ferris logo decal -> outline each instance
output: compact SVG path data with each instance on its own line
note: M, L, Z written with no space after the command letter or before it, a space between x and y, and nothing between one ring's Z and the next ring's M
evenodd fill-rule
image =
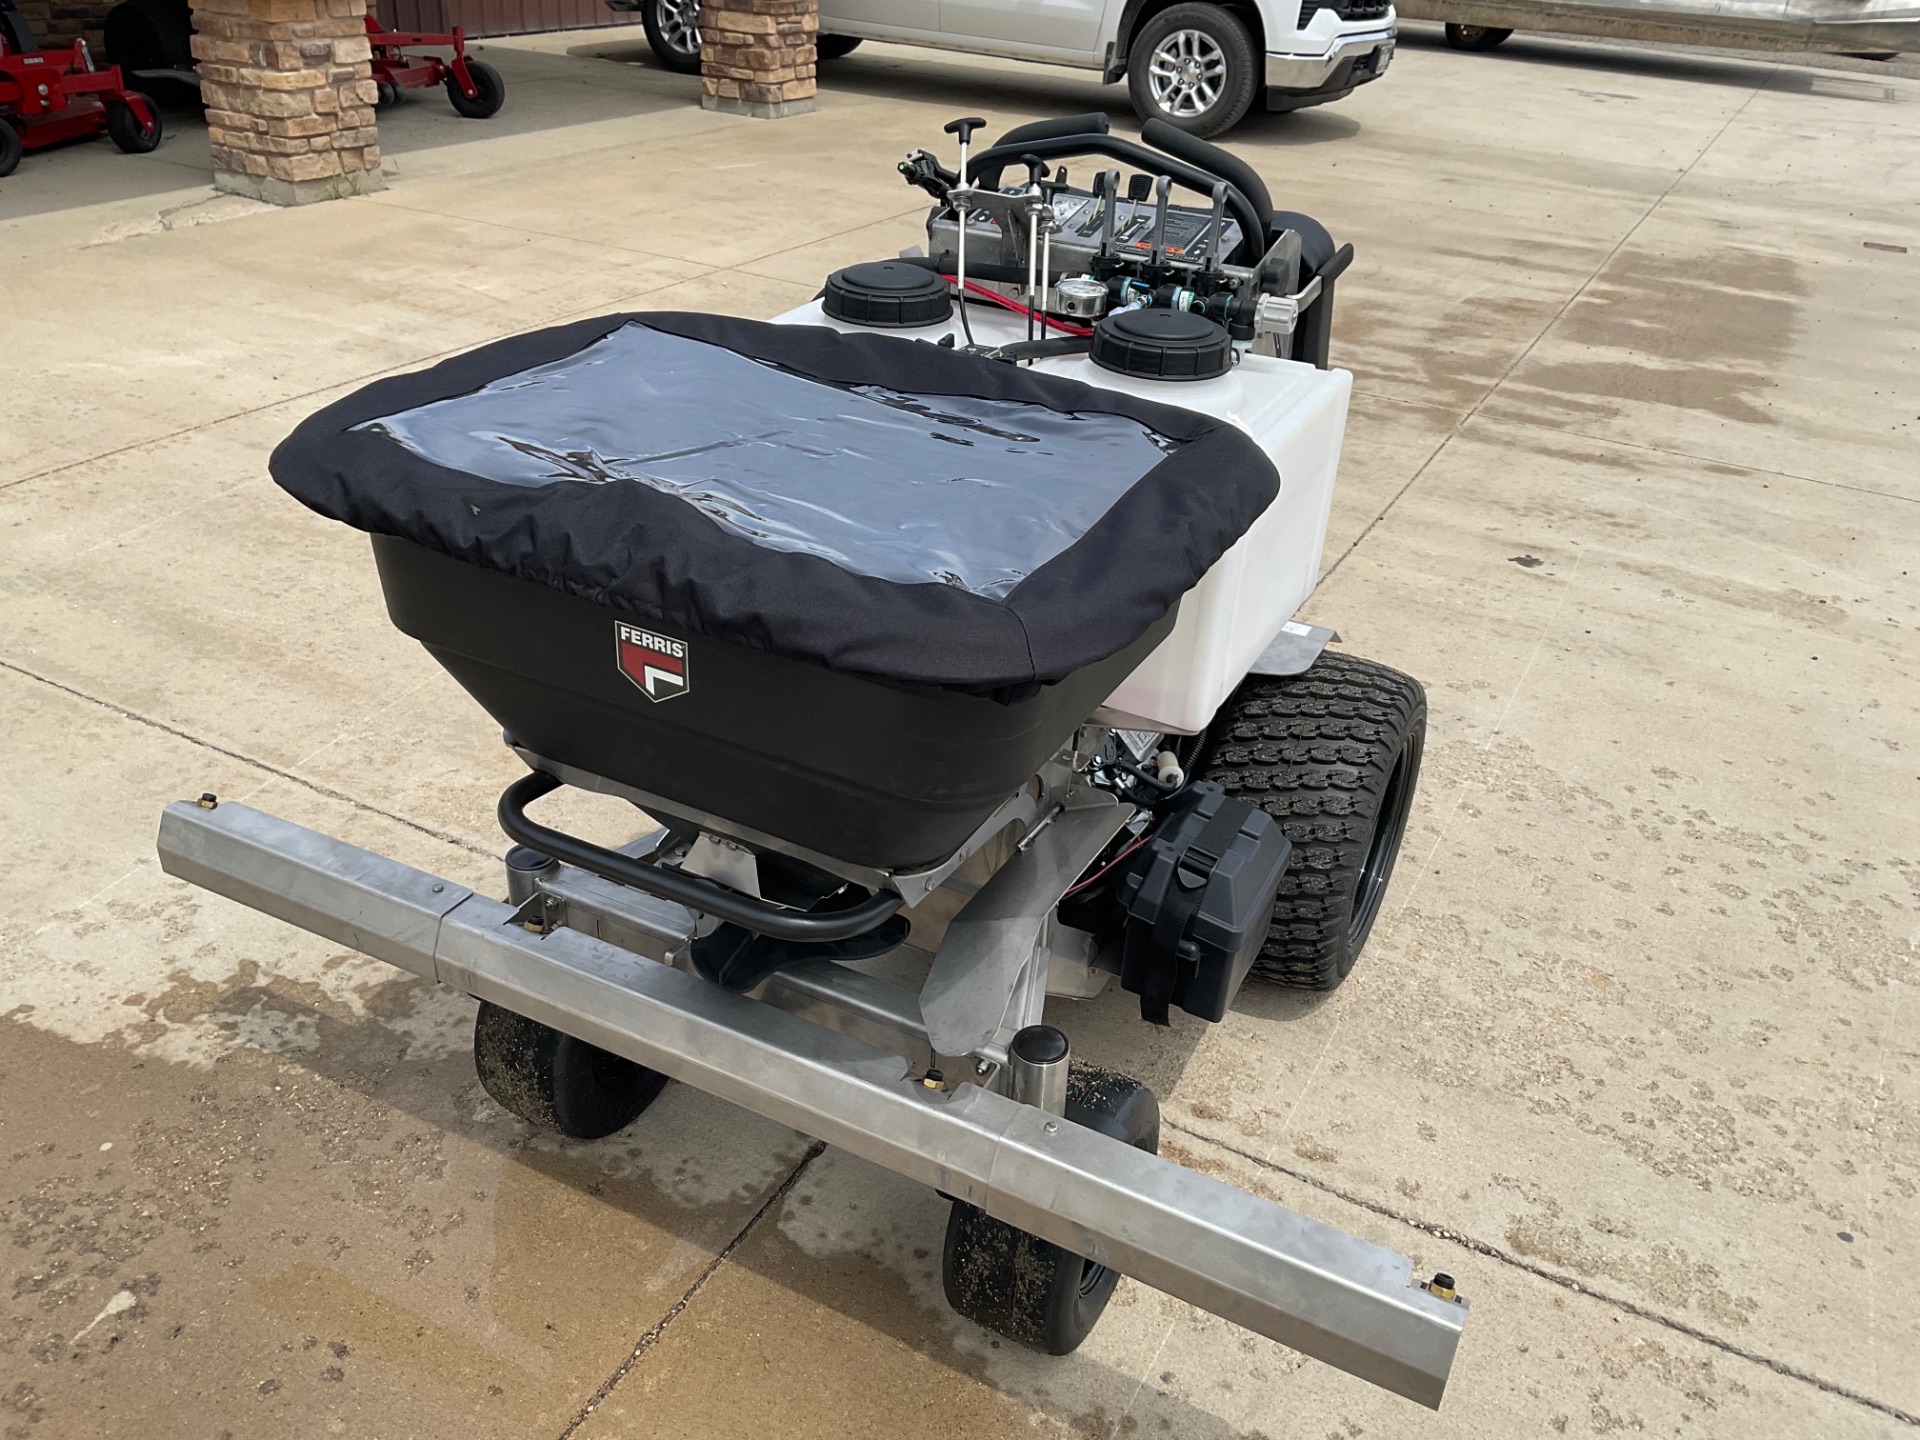
M657 702L685 694L689 688L688 647L684 641L664 636L624 622L616 622L617 662L619 669L651 700Z

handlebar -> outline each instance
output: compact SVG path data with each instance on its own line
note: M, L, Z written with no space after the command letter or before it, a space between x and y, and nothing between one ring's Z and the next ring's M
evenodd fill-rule
M1241 228L1244 245L1257 255L1265 251L1268 222L1233 178L1211 173L1181 159L1119 136L1085 132L1076 134L1022 139L1014 145L998 144L974 156L969 165L969 180L978 187L990 190L999 188L1001 173L1008 165L1024 164L1029 155L1042 160L1098 155L1136 166L1155 175L1166 175L1172 182L1211 200L1214 187L1224 180L1227 184L1226 207Z

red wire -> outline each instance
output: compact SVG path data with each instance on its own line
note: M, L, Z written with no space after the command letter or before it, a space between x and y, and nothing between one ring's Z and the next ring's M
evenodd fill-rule
M1096 883L1152 838L1153 831L1150 829L1135 839L1110 861L1091 877L1072 886L1063 894L1062 899L1067 898Z
M1091 329L1057 321L1018 302L1012 300L972 280L967 280L965 289L1023 316L1031 315L1043 324L1073 336L1084 337L1092 334ZM951 280L955 276L944 276Z

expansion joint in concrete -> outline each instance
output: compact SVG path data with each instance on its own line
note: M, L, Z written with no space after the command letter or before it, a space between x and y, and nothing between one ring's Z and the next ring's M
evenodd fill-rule
M252 756L231 749L147 715L53 679L11 661L0 659L0 669L17 675L184 742L304 788L310 792L382 818L474 855L495 858L495 853L458 836L421 823ZM190 784L182 786L182 799L200 787Z
M694 1300L709 1282L751 1236L765 1218L775 1211L826 1147L823 1142L815 1141L784 1180L719 1252L661 1319L641 1335L626 1358L571 1419L557 1440L571 1440L581 1427Z
M1912 1427L1920 1428L1920 1416L1737 1344L1625 1298L1609 1294L1579 1280L1530 1262L1500 1247L1445 1226L1402 1212L1394 1207L1255 1154L1219 1138L1163 1118L1161 1127L1231 1154L1243 1160L1362 1209L1617 1310L1826 1393Z

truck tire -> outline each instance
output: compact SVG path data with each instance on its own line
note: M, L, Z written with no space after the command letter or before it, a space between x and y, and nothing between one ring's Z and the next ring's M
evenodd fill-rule
M700 60L698 21L699 0L643 0L640 10L643 26L650 48L665 68L680 74L700 74Z
M840 59L856 50L862 42L861 37L846 36L821 33L816 38L816 59L823 61Z
M1445 26L1445 42L1453 49L1472 52L1485 52L1493 50L1506 41L1514 32L1509 28L1474 26L1449 23Z
M1245 116L1261 89L1262 77L1255 46L1244 24L1228 10L1208 3L1179 3L1152 16L1130 40L1128 56L1128 85L1132 105L1142 122L1156 118L1198 137L1209 138L1228 130Z
M1306 673L1289 677L1249 676L1222 708L1200 755L1199 775L1273 816L1295 848L1275 903L1274 918L1252 973L1289 987L1330 992L1350 973L1377 917L1404 833L1421 766L1427 719L1426 695L1416 680L1386 666L1354 656L1325 651Z
M0 115L0 179L11 175L17 167L22 157L24 147L20 134L6 117Z

